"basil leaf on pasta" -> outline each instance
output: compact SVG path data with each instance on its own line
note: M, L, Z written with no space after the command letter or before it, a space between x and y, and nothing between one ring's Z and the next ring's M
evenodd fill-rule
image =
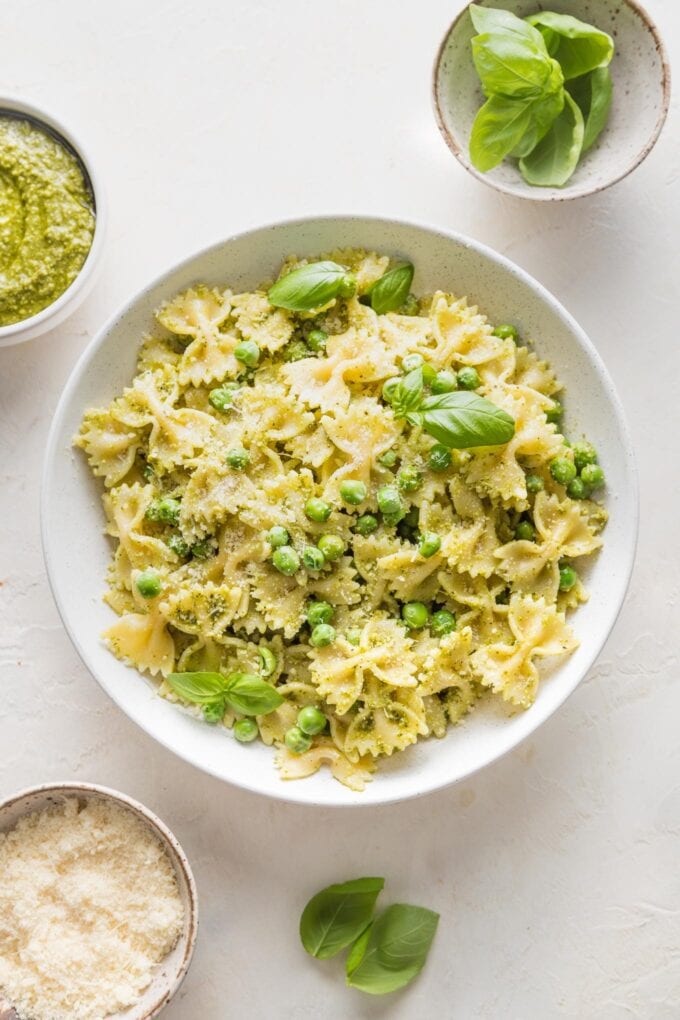
M182 673L170 673L167 677L167 681L172 690L180 697L193 704L204 705L212 703L224 696L228 680L221 674L216 672L184 672Z
M373 310L378 314L383 314L396 309L403 305L409 294L414 274L414 266L408 262L389 270L372 285L368 293Z
M515 434L515 421L509 414L486 399L470 392L456 391L426 398L417 413L424 429L446 447L464 449L473 447L501 445L507 443Z
M378 916L348 959L347 984L370 994L385 994L398 990L412 981L423 968L438 926L439 914L426 908L405 904L393 904Z
M397 417L405 417L407 413L419 409L422 400L423 386L423 375L422 368L418 367L405 375L397 387L392 402L393 409Z
M322 307L335 298L352 296L356 289L356 284L351 274L343 267L332 261L321 261L301 266L279 279L268 291L268 300L273 306L295 311L310 311Z
M227 677L224 695L228 705L236 711L245 715L265 715L273 711L283 703L283 697L273 686L254 674L236 673Z
M332 957L359 937L370 923L377 897L384 886L384 878L368 877L329 886L318 893L307 903L300 920L300 937L305 950L312 956L322 959Z

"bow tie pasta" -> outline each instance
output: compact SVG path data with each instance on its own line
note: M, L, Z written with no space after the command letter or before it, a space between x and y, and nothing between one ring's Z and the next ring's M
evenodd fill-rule
M605 478L592 445L565 439L557 376L509 325L494 326L462 297L439 291L428 298L403 293L387 312L371 291L391 271L388 256L344 249L325 257L339 283L310 308L277 304L266 285L247 294L200 284L171 298L159 309L151 335L141 338L137 375L109 406L89 409L76 441L104 486L105 529L115 543L106 600L117 617L103 636L115 656L157 679L160 693L245 743L258 738L275 749L274 760L284 779L305 777L324 767L351 789L362 790L381 758L400 754L420 739L443 736L486 698L502 699L509 712L530 708L541 682L540 661L568 655L579 643L565 616L588 598L580 568L598 550L607 515L598 497ZM428 430L427 401L468 391L513 421L512 438L471 448ZM404 411L394 395L416 368L417 387ZM243 685L270 698L251 702L232 693ZM278 280L311 263L289 258Z

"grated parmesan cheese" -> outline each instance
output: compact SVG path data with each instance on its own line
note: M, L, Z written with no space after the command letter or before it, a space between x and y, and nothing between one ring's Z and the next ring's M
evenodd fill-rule
M22 1017L31 1020L100 1020L135 1003L152 979L154 966L174 947L182 928L183 910L173 866L163 846L147 826L131 812L114 803L94 797L83 802L71 796L56 805L22 817L14 829L0 836L0 988Z

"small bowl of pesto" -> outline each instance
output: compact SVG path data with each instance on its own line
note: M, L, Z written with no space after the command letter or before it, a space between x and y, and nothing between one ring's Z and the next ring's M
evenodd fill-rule
M662 40L650 16L633 0L480 0L465 7L447 31L435 61L433 84L434 114L445 141L460 163L474 176L503 193L539 201L560 201L598 193L628 175L647 157L659 137L670 103L670 69Z
M0 347L16 344L34 338L59 324L82 302L94 281L94 271L101 253L105 224L104 200L100 184L82 146L66 128L52 116L26 102L0 96Z

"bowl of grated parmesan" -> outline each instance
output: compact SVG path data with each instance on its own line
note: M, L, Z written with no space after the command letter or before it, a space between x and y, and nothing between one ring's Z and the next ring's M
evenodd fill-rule
M78 783L54 783L25 790L0 803L0 1016L21 1020L147 1020L158 1015L179 988L191 963L197 933L198 909L196 889L189 863L178 841L158 817L135 800L105 787Z

